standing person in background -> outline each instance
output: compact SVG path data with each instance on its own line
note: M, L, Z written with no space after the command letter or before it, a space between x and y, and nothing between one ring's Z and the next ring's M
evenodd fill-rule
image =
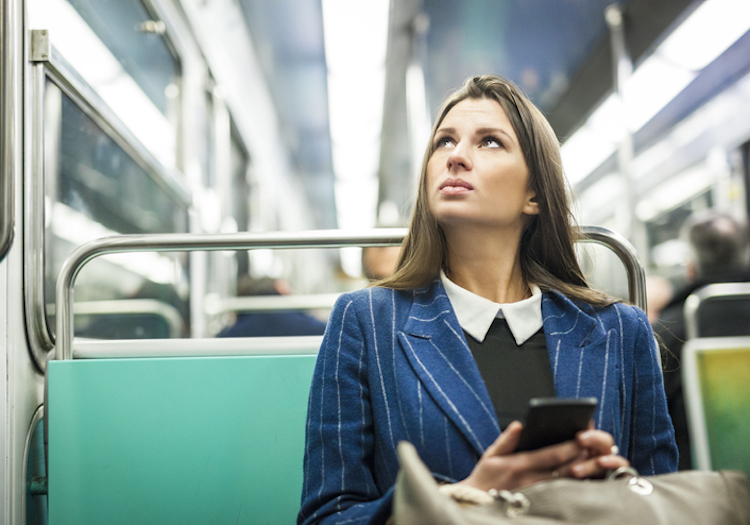
M664 381L669 410L674 423L677 443L680 455L679 469L690 469L692 465L691 454L680 363L683 344L687 337L685 324L684 307L687 297L698 289L710 284L725 282L742 282L750 280L746 264L747 236L746 229L731 216L707 209L690 217L682 228L682 233L690 247L690 255L686 267L686 285L675 293L673 298L664 308L654 326L654 330L665 349ZM712 311L710 323L713 332L705 335L715 336L750 335L750 308L738 308L733 305Z
M424 158L417 199L397 271L376 286L341 295L332 311L313 375L308 413L303 492L299 523L384 523L390 515L398 464L396 449L399 440L411 441L432 473L449 488L474 490L511 489L558 477L601 478L608 470L631 464L644 475L676 470L677 453L663 389L661 370L654 338L645 313L588 287L572 248L578 232L572 225L558 142L544 116L512 83L493 75L470 78L441 108ZM599 404L590 430L579 433L576 439L530 452L516 452L524 415L530 397L596 397Z
M314 335L322 335L325 330L325 323L310 315L299 311L275 311L271 312L239 312L234 324L222 330L216 337L264 337ZM238 282L238 296L261 296L284 295L291 293L289 287L284 281L268 277L254 278L245 276Z

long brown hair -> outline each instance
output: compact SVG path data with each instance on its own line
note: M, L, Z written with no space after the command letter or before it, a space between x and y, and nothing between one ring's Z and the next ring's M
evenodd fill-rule
M528 283L537 284L541 289L556 290L571 298L576 298L595 305L612 304L616 299L589 287L580 268L573 246L579 235L570 209L567 186L563 173L558 139L545 117L514 84L495 74L470 78L444 102L432 130L428 146L423 159L417 198L396 271L390 276L380 281L375 285L398 289L411 289L427 286L446 265L447 248L444 232L429 208L426 179L427 165L434 151L434 137L445 116L457 104L466 99L489 99L499 103L508 117L516 134L529 171L529 185L536 194L540 214L533 217L523 234L520 244L520 256L523 279Z

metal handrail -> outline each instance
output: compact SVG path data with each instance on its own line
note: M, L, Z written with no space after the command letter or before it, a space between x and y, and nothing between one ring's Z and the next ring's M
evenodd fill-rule
M400 244L406 233L406 229L379 229L366 232L350 233L337 230L321 230L301 232L247 233L225 234L161 234L113 236L91 241L77 248L64 262L58 275L56 286L56 336L55 355L57 359L68 360L72 357L73 317L73 288L76 277L83 265L95 257L107 254L143 251L206 251L272 249L317 248L334 248L354 246L383 246Z
M582 242L590 242L606 246L616 254L625 267L628 278L628 293L630 302L645 311L647 307L646 282L645 270L633 245L622 235L606 228L597 226L584 226L580 229L583 236Z
M23 15L22 1L4 1L0 7L0 215L0 261L4 258L12 243L14 235L15 191L14 182L20 167L21 121L21 108L17 102L20 98L22 69Z
M696 290L686 298L684 308L684 315L687 339L691 339L699 337L698 328L698 312L699 308L704 301L711 299L731 299L744 297L750 300L750 283L744 282L735 282L731 283L717 283L704 286Z
M73 318L73 287L77 276L83 265L95 257L107 254L140 251L204 251L311 248L335 248L355 246L384 246L401 244L407 232L406 228L392 229L377 229L364 232L346 232L339 230L321 230L298 232L216 234L161 234L113 236L91 241L79 247L65 260L59 273L56 285L56 335L55 355L57 359L67 360L72 358ZM645 309L645 273L633 247L625 238L605 228L588 226L582 228L583 241L601 244L611 249L625 265L628 274L630 301Z

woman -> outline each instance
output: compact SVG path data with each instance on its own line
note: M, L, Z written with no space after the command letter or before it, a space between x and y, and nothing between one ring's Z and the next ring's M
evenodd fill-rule
M382 523L389 515L398 465L395 446L403 439L414 444L422 459L440 482L479 489L511 489L554 477L602 477L606 470L631 464L644 475L676 470L677 456L672 427L667 411L657 350L645 313L587 287L573 252L574 235L556 136L542 114L508 81L489 75L473 78L446 101L435 124L423 164L417 200L396 273L372 287L342 296L332 311L315 370L309 404L303 495L299 523ZM598 398L593 429L579 434L576 440L530 452L515 453L528 398L548 395Z

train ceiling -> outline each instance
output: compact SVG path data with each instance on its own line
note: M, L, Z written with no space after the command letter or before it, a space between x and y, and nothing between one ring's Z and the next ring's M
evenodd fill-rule
M516 82L545 113L561 139L568 137L612 88L611 47L603 10L615 1L624 9L628 50L636 63L658 40L662 33L697 4L695 0L440 0L391 0L388 38L387 71L379 175L379 201L392 201L399 210L406 210L410 198L408 181L413 177L406 120L406 70L416 55L423 67L428 108L433 116L445 94L469 76L493 71ZM239 0L281 118L284 136L311 202L316 202L316 228L337 228L333 170L329 129L327 77L321 0Z

